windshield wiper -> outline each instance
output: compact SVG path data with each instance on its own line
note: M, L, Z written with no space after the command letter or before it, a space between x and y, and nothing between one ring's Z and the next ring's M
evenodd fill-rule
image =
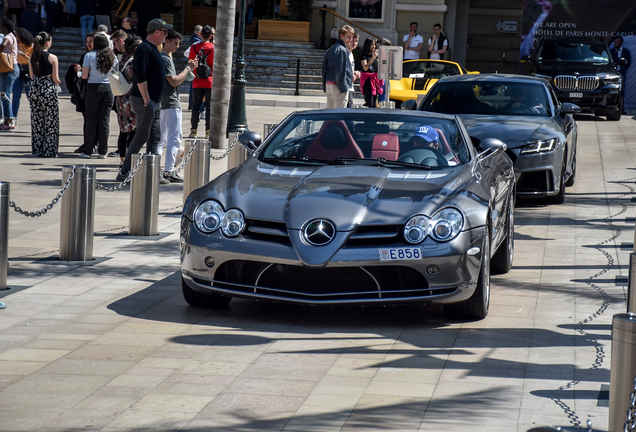
M330 162L329 161L316 159L310 159L305 157L299 158L284 158L280 157L280 158L273 157L271 158L263 158L261 162L276 163L304 164L324 165Z
M422 169L432 169L430 170L441 169L445 167L434 167L427 165L418 164L409 162L399 161L389 161L383 158L373 159L349 158L336 158L337 161L348 162L361 162L361 165L372 166L381 166L385 167L398 166L410 167Z

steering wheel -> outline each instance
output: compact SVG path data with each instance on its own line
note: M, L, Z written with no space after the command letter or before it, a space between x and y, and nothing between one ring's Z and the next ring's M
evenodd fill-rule
M536 115L536 111L531 107L522 104L516 107L511 105L507 107L505 111L512 113L535 113Z
M411 150L405 153L398 158L398 161L403 162L425 165L443 167L449 166L448 162L443 154L438 149L430 148L420 148ZM433 160L437 161L435 166L430 163Z

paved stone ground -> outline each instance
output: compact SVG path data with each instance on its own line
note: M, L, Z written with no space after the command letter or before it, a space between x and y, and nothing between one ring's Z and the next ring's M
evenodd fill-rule
M180 184L160 187L159 237L127 237L129 186L115 193L96 192L94 262L86 263L58 261L60 205L40 218L27 218L10 211L8 290L0 292L0 299L10 307L0 311L0 431L146 431L169 430L206 431L348 431L352 430L439 431L525 431L539 425L580 426L590 418L597 429L607 430L608 404L601 387L609 383L612 314L625 312L626 283L616 283L616 276L627 276L629 251L620 245L633 242L636 121L626 116L619 123L583 116L579 118L578 180L563 205L548 206L539 201L519 200L516 212L516 262L510 274L494 277L491 314L484 321L464 323L447 321L439 307L414 306L378 308L311 308L235 299L226 310L208 310L189 307L182 298L179 279L178 228L183 196ZM26 210L39 210L61 189L61 166L81 163L72 152L81 142L81 117L62 99L62 140L59 159L31 158L27 105L20 111L18 132L0 135L0 180L11 182L11 199ZM325 99L247 95L249 128L261 132L264 124L280 122L299 102L312 107ZM118 158L94 159L99 184L114 185ZM226 170L226 161L212 163L213 176ZM111 142L115 148L116 134L113 114Z

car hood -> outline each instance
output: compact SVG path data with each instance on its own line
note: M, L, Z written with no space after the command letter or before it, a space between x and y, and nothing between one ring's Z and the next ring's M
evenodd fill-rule
M595 75L600 72L611 73L617 73L615 66L613 64L601 65L595 65L591 63L576 62L572 63L556 62L545 62L541 63L537 63L535 74L553 77L560 75L574 75L577 73L581 75Z
M325 218L333 221L339 231L351 231L358 225L401 224L413 214L423 213L429 215L449 200L464 183L473 180L468 166L459 166L442 170L392 169L383 167L354 165L298 166L277 167L252 159L235 170L226 173L209 185L219 194L219 199L226 208L232 207L241 209L247 218L284 222L288 229L299 229L309 220L315 218Z
M488 138L496 138L501 140L510 148L520 147L537 140L543 140L555 137L555 125L551 118L544 117L522 116L509 116L469 115L460 115L464 122L470 135L481 140Z
M402 225L414 214L430 215L452 201L453 205L463 209L466 217L464 229L469 229L483 224L483 213L488 206L488 202L482 202L466 183L475 181L469 165L446 168L442 170L390 169L384 167L355 165L301 166L274 166L251 158L237 168L225 173L207 185L194 192L197 201L209 198L218 200L226 209L237 208L244 212L245 218L285 223L290 239L300 258L307 265L323 265L342 245L358 225ZM332 242L319 248L306 246L300 239L300 230L309 221L317 218L328 219L334 223L337 233Z

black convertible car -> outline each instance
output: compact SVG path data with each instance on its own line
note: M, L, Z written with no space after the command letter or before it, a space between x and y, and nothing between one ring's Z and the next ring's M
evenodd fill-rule
M577 126L572 114L580 112L579 106L569 103L560 103L550 85L542 78L515 75L482 74L478 75L466 75L444 78L436 83L419 106L419 110L439 113L459 115L463 120L470 135L479 139L495 137L506 143L508 156L513 160L517 184L517 195L545 197L552 203L559 204L565 201L565 188L574 184L576 172Z
M489 310L491 265L496 272L507 272L512 266L514 246L514 169L501 140L485 139L475 146L460 119L453 115L372 109L298 111L283 121L261 144L259 135L249 131L239 139L253 153L245 162L191 193L185 202L181 224L181 266L183 294L187 302L196 306L226 306L233 296L316 305L422 303L443 303L448 314L463 318L484 318Z

